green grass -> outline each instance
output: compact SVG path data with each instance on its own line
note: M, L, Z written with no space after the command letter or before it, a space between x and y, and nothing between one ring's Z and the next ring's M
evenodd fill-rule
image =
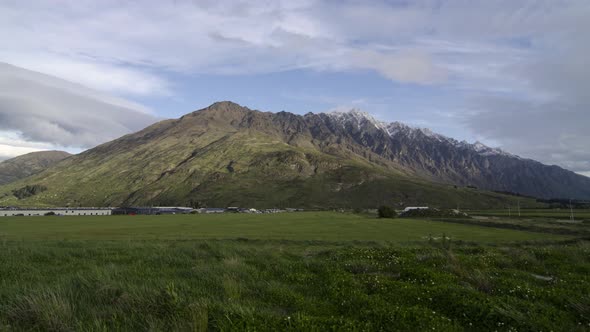
M521 209L521 217L549 218L570 219L570 209ZM498 210L499 209L485 210L477 210L469 211L469 214L473 215L506 217L510 216L515 218L518 217L518 212L515 206L513 206L510 212L506 209ZM574 218L579 219L590 220L590 210L586 209L574 209Z
M271 215L226 215L74 217L0 218L0 330L55 331L202 331L206 330L309 331L439 330L452 331L522 330L587 331L590 326L590 242L568 236L420 220L382 220L346 214L309 212ZM442 232L453 239L441 238Z
M144 239L234 239L241 238L262 239L336 241L389 241L398 243L422 241L430 235L439 235L443 233L455 240L473 241L487 243L539 240L556 240L566 238L558 235L444 223L435 221L412 219L380 219L342 213L318 212L257 215L240 214L153 216L38 217L16 217L0 219L0 238L29 240L48 239L114 240L125 239L131 240Z

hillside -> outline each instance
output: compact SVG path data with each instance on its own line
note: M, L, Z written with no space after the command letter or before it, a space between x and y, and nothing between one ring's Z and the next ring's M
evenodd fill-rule
M324 114L300 116L284 112L274 114L250 110L230 102L221 102L199 111L188 114L179 119L162 121L143 130L102 145L70 158L42 173L0 188L0 205L62 205L77 206L160 205L250 206L255 207L375 207L382 204L412 205L416 204L441 206L500 207L513 203L516 198L422 179L416 172L388 159L367 146L358 143L354 135L341 135L331 130ZM27 185L40 185L48 189L31 197L18 200L11 192Z
M34 152L1 162L0 163L0 185L6 184L38 173L52 166L70 156L69 153L61 151L41 151L39 152Z

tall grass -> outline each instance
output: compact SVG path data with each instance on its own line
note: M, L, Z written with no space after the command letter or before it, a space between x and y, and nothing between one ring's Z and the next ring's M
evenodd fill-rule
M352 242L213 240L104 241L7 241L0 251L0 330L87 331L109 331L148 330L154 331L255 330L315 330L319 331L342 330L552 330L584 331L590 328L590 243L584 242L489 246L431 241L425 239L422 244L408 247L358 242Z

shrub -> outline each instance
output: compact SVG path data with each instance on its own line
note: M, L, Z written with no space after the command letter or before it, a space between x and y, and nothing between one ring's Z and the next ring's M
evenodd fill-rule
M46 191L48 188L42 185L28 185L22 188L14 190L12 192L15 197L19 199L22 199L30 197L42 192Z
M378 210L378 214L379 218L395 218L397 215L394 209L388 206L380 206Z
M46 216L55 216L56 215L55 212L51 211L44 214Z

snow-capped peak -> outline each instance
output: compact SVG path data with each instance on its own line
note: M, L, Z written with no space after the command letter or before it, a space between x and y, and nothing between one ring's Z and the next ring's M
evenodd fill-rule
M469 143L465 141L460 142L454 139L434 132L427 128L413 127L397 121L388 123L375 119L372 115L354 107L353 109L345 111L338 110L327 113L328 116L343 127L347 125L352 125L359 130L367 124L371 124L376 128L385 132L388 136L393 137L400 134L414 139L420 139L420 137L426 137L458 147L468 149L484 156L497 155L501 155L514 157L518 157L502 150L498 148L492 148L478 141L474 143Z
M491 148L478 141L477 141L473 144L472 145L473 149L477 151L478 152L482 152L490 149Z
M391 123L387 125L387 131L390 136L394 136L396 134L400 132L414 136L420 133L425 136L436 139L440 141L447 140L454 140L443 135L436 133L431 130L427 128L423 128L413 127L407 125L396 121Z
M343 125L347 122L354 121L359 130L363 124L368 123L372 124L377 129L385 130L386 126L385 123L374 118L372 115L357 108L352 109L347 111L342 111L338 110L327 113L333 119Z
M460 142L455 141L455 146L471 150L476 152L481 155L486 156L497 155L508 156L512 157L519 158L518 156L511 154L499 148L493 148L486 145L479 141L472 143L468 142L464 140Z

